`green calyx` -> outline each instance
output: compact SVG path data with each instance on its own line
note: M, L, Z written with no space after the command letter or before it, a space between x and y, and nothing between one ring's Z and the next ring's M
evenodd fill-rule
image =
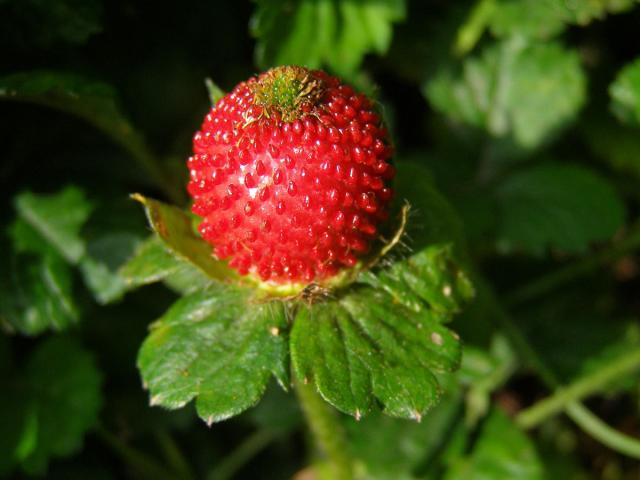
M257 82L253 84L254 96L254 103L263 108L266 115L270 116L277 112L285 122L291 122L300 117L320 100L325 90L322 80L313 75L311 71L305 68L296 66L282 66L271 69L259 77Z

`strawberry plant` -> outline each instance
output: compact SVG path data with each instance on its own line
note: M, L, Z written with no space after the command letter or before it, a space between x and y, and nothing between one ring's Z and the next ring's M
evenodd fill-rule
M640 476L640 327L639 319L640 52L633 42L640 11L637 1L461 0L456 2L399 0L324 1L282 0L149 6L139 2L0 0L0 121L3 140L0 281L0 478L228 479L232 478L577 480L584 479L631 480Z

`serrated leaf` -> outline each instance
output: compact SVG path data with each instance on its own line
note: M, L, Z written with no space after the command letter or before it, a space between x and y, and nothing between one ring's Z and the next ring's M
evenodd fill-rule
M571 253L585 252L590 243L609 239L624 222L625 208L615 189L603 178L586 168L577 165L549 163L535 166L514 174L498 187L497 195L500 203L501 219L498 236L498 247L504 251L521 250L534 255L541 255L549 248L555 248Z
M462 478L472 480L542 480L546 478L540 461L537 455L535 447L525 433L519 430L505 414L496 409L492 412L483 425L478 438L472 451L467 457L457 459L449 469L444 477L445 480L458 480Z
M576 52L567 49L556 43L549 43L529 45L516 39L489 46L480 56L465 60L460 71L442 70L424 85L424 93L435 108L454 121L465 123L484 130L496 138L513 138L521 147L532 149L546 141L551 135L574 119L585 100L586 80Z
M0 408L0 436L6 444L4 450L13 464L19 463L26 472L33 474L44 474L51 458L68 456L81 449L83 436L96 422L101 404L101 376L91 355L70 338L54 337L40 344L29 359L23 371L13 379L8 380L8 391L3 391L2 403L13 402L13 409Z
M62 330L79 321L79 313L72 294L72 278L69 266L58 256L47 256L37 257L18 255L5 259L5 263L0 271L0 319L8 323L9 327L27 335L36 335L49 329Z
M144 205L149 223L168 249L177 257L188 262L212 279L220 282L239 278L237 272L229 267L226 263L213 258L212 247L194 232L191 218L183 211L176 207L138 195L133 198Z
M278 65L295 64L317 69L326 64L340 74L349 77L354 75L366 54L370 53L385 54L391 42L393 24L404 19L405 13L404 0L356 1L335 2L330 0L311 1L307 0L256 0L256 10L252 19L252 33L258 40L256 51L257 63L264 68Z
M93 207L82 191L75 187L67 187L58 193L51 195L37 195L30 192L21 193L15 199L15 206L20 218L31 227L61 255L70 263L77 263L85 252L85 245L79 234L81 228L88 218ZM43 253L42 249L36 247L33 236L27 238L25 229L18 226L18 235L14 229L14 238L17 245L21 250L29 250L39 253Z
M295 318L290 340L292 361L297 377L304 382L313 381L322 397L336 407L358 418L368 412L373 407L373 397L371 391L371 376L369 370L352 348L349 336L343 332L345 322L352 322L349 313L336 302L326 302L309 307L303 305Z
M633 62L625 66L618 74L616 78L609 88L609 92L611 97L611 108L613 112L619 120L628 125L636 127L640 126L640 57Z
M223 420L239 413L256 404L262 395L272 374L276 376L283 386L288 385L286 322L285 308L282 302L253 303L247 291L227 289L205 290L184 297L174 304L167 313L154 324L139 353L138 364L144 382L150 393L152 404L177 409L195 398L198 414L209 423Z
M456 335L441 325L442 318L430 310L412 311L397 304L383 291L362 287L335 300L309 307L301 307L295 319L291 335L291 353L294 370L300 381L313 381L320 394L335 407L358 418L370 411L374 396L383 404L385 413L402 418L418 419L437 402L441 391L433 373L455 370L460 360L460 346Z
M383 289L392 296L393 301L415 311L423 310L425 302L432 311L446 315L459 312L463 304L473 297L474 293L473 287L469 279L453 259L452 249L450 245L433 245L422 250L403 261L397 261L389 267L377 273L367 272L362 275L362 280L375 288Z

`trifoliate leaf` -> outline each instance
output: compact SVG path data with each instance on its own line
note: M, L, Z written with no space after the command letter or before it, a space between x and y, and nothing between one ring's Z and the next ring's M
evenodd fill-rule
M198 235L194 231L191 218L183 211L177 208L158 201L146 198L137 194L133 198L144 205L150 225L158 235L172 254L191 264L213 280L222 281L238 278L238 274L225 263L214 258L211 246Z
M549 163L532 167L513 174L499 186L497 192L501 213L498 237L498 248L506 252L519 250L539 256L549 248L555 248L570 253L580 253L585 251L590 243L609 239L624 222L625 208L615 189L603 178L586 168L577 165Z
M405 13L404 0L387 0L356 2L336 2L329 0L256 0L256 10L252 19L252 33L258 40L256 51L257 63L264 68L289 64L302 65L312 68L318 68L324 65L328 66L343 76L352 77L359 67L365 55L369 53L384 54L391 43L393 24L404 19Z
M442 70L425 84L424 93L435 108L454 121L465 123L484 130L496 138L512 138L522 147L530 149L538 146L547 140L550 135L574 119L585 100L585 76L581 68L577 53L566 49L557 43L551 43L528 45L516 38L486 48L480 56L466 59L460 71Z
M138 364L145 386L150 391L151 404L176 409L195 399L198 415L209 423L223 420L239 413L256 404L264 392L271 375L275 375L283 386L288 386L288 359L285 306L282 302L255 302L247 291L228 289L211 289L185 296L173 305L166 314L154 324L139 353Z
M609 91L612 100L611 107L618 119L627 125L636 127L640 126L640 58L626 66L620 71L615 80L610 86Z
M518 429L508 417L499 410L494 410L486 420L473 449L467 457L458 459L451 465L445 476L445 480L458 480L463 478L470 480L542 480L546 478L540 461L537 455L535 447L525 433Z
M3 391L1 403L14 405L14 409L0 408L0 437L5 445L2 457L7 453L7 461L13 464L20 464L25 471L32 474L45 472L50 458L70 456L81 448L83 436L96 422L101 404L100 384L101 376L91 355L70 338L54 337L40 344L28 360L24 370L10 379L2 379L8 389ZM2 459L0 468L9 469Z
M441 325L444 319L441 315L425 308L417 312L401 306L382 290L362 287L335 300L310 306L301 306L294 320L291 336L291 354L294 371L301 382L313 382L321 395L336 408L357 418L368 413L376 399L380 401L389 415L405 418L418 419L439 401L440 389L433 373L455 370L460 359L460 346L456 335Z
M92 205L87 199L83 192L75 187L68 187L58 193L51 195L38 195L28 192L21 193L15 199L15 206L20 219L24 221L70 263L77 263L85 252L85 245L79 234L81 228L88 218L92 210ZM18 236L16 242L21 250L37 250L31 236L30 240L25 236ZM19 230L24 233L24 228Z

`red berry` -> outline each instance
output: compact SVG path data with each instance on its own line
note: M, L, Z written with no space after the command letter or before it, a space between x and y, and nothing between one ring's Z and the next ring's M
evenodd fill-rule
M256 274L264 281L279 283L322 281L357 263L357 257L367 252L377 232L377 224L386 218L391 192L388 183L395 172L388 162L391 153L386 131L370 100L328 74L299 67L278 67L238 85L207 114L193 141L194 154L188 161L191 179L187 189L194 200L192 211L203 218L199 228L204 239L213 245L216 257L226 260L242 274Z

